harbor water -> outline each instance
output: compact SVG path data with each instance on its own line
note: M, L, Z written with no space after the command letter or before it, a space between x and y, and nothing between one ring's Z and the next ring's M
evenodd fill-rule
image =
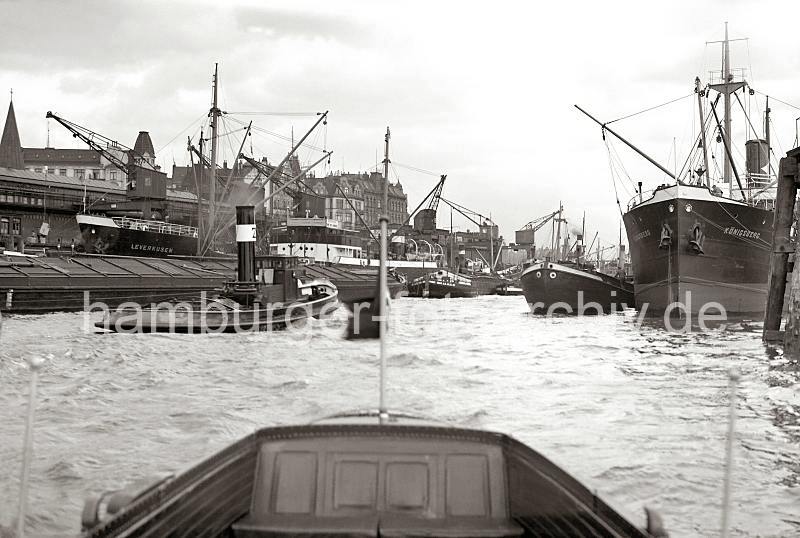
M734 449L732 531L733 536L800 536L800 366L761 344L759 327L740 321L705 331L671 332L654 322L640 323L632 312L596 317L543 318L529 315L523 297L488 297L443 300L401 299L392 304L387 400L393 409L413 412L461 426L485 428L509 433L555 461L632 519L643 525L645 505L660 511L672 536L708 536L719 535L726 435L729 410L728 370L734 367L741 373ZM143 477L180 471L260 426L304 422L342 411L377 407L378 344L374 341L347 341L342 338L347 316L342 309L330 321L312 321L301 331L270 333L210 335L93 334L82 312L4 318L0 343L0 525L11 526L17 510L29 376L26 358L49 356L39 376L27 526L30 535L77 535L84 498Z

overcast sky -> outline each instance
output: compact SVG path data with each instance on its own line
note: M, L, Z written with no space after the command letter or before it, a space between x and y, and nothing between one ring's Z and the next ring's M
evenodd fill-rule
M799 2L704 1L638 2L286 2L0 1L4 32L0 33L0 88L14 88L14 100L23 146L44 146L47 134L47 110L131 146L139 130L149 130L163 168L187 162L186 135L195 136L209 107L213 62L219 62L222 110L301 113L331 110L328 126L308 139L335 152L328 170L362 171L374 167L387 125L392 129L391 158L395 162L449 175L443 196L486 214L491 213L508 242L525 222L556 209L560 199L574 222L585 210L590 234L599 228L601 237L615 240L619 218L606 149L598 127L571 106L577 102L604 121L691 94L695 75L706 81L710 70L719 69L720 48L705 42L723 38L724 22L729 20L731 37L750 40L731 44L733 67L746 67L748 80L757 91L800 105L800 40L797 33ZM697 102L689 97L675 104L611 125L671 170L677 150L679 168L697 132ZM269 133L299 137L316 119L312 116L245 116L232 114L225 127L232 131L248 120ZM782 153L794 146L797 111L773 101L774 136ZM651 188L665 181L665 175L615 143L628 175ZM413 208L437 178L395 166ZM252 138L255 153L277 161L289 149L288 141L260 131ZM78 147L59 125L51 124L51 146ZM759 129L764 97L758 94L746 102ZM234 136L221 143L228 158L236 152ZM320 153L310 148L301 153L302 161L315 160ZM449 226L449 212L440 209L439 224ZM630 197L630 183L619 195L623 206ZM455 225L464 230L469 223L456 216ZM741 115L733 127L743 130Z

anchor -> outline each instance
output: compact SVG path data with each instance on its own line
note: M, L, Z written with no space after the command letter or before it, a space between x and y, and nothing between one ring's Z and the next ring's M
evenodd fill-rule
M696 222L692 228L690 229L688 246L689 250L697 254L704 254L704 249L703 251L702 244L704 239L704 235L701 228L699 223Z
M670 247L672 243L672 230L668 224L665 222L662 223L662 227L659 245L658 249L666 249Z

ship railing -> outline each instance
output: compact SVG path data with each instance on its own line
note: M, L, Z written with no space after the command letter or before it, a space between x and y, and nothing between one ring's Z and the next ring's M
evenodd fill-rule
M627 211L629 211L641 203L645 200L649 199L654 194L656 189L652 189L642 192L641 194L637 193L628 201L627 206Z
M121 228L173 235L197 237L198 231L196 227L186 225L182 225L153 220L136 219L127 217L113 217L112 220Z

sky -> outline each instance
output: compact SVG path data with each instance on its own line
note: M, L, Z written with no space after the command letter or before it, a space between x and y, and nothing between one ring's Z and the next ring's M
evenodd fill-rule
M186 136L197 138L210 106L214 62L219 62L220 106L226 112L220 161L236 154L244 125L252 119L255 129L244 150L276 161L313 125L317 112L330 110L327 125L311 134L299 158L309 164L320 157L322 149L334 150L330 162L317 168L317 173L372 170L382 157L385 129L391 127L391 179L401 181L413 209L436 183L438 174L448 174L443 196L493 218L508 242L514 241L514 230L562 205L573 229L586 214L587 235L616 241L621 216L637 180L650 190L669 178L618 142L604 143L600 128L572 106L577 103L604 122L677 99L675 103L611 124L614 129L668 168L681 168L698 132L697 102L693 94L695 75L708 82L710 71L720 69L720 45L706 42L722 39L727 20L731 38L749 38L731 43L732 67L746 68L746 79L758 93L744 100L759 130L765 95L772 96L772 135L777 156L794 147L796 122L800 112L775 100L800 106L800 44L796 30L800 6L796 1L542 2L291 1L171 2L89 0L77 1L0 0L0 90L14 90L14 103L23 147L43 147L48 139L47 110L131 147L139 130L150 131L161 167L187 163ZM60 125L49 123L51 147L82 147ZM743 148L746 125L740 115L733 123L734 142ZM450 226L450 212L441 204L438 225ZM452 219L457 229L476 228L457 214ZM619 159L614 182L608 155ZM1 95L0 106L5 110L9 94Z

